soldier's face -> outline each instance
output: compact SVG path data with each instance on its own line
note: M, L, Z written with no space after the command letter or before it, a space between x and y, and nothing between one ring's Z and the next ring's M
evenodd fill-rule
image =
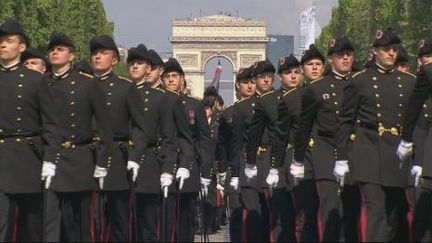
M112 69L112 67L116 65L118 61L118 59L114 51L109 49L101 48L92 53L91 58L91 65L93 70L97 73L103 73L108 71Z
M373 49L375 50L373 50L376 62L381 66L385 68L391 68L395 65L398 53L398 46L396 45L389 45L391 46L377 47Z
M322 77L324 70L324 66L322 60L318 59L311 59L304 63L302 69L303 67L303 73L305 77L312 81L318 79Z
M256 89L261 93L265 93L271 90L274 78L274 74L272 73L264 73L262 74L258 74L255 78L256 85Z
M346 74L350 73L352 68L354 57L353 52L351 51L346 51L342 52L334 53L328 58L332 66L332 70L333 70L340 74Z
M28 58L24 63L25 66L29 69L44 73L46 70L46 66L45 61L39 58Z
M154 67L152 67L147 75L146 82L153 84L159 80L163 72L163 68L158 66Z
M282 71L280 75L279 74L279 78L281 81L282 85L289 88L293 88L298 87L301 81L302 75L300 68L296 67L297 68L291 68L287 70Z
M69 48L65 46L59 45L60 46L55 46L50 49L48 55L48 59L50 64L54 67L59 66L63 66L73 61L75 57L73 53Z
M424 64L432 62L432 53L428 54L426 54L419 57L419 60L420 64Z
M16 60L19 59L19 55L26 49L26 44L22 42L21 41L18 35L12 34L8 35L4 35L0 36L0 60L5 63L7 62L11 62Z
M129 63L128 64L128 71L130 79L136 82L138 82L142 80L148 73L150 69L150 67L148 63L146 61L142 60L135 60Z
M246 98L252 96L256 91L256 85L251 79L249 80L241 80L241 81L236 83L236 86L239 93L242 98Z
M181 89L183 84L182 82L183 76L176 72L168 72L170 73L165 73L162 77L163 83L165 88L169 90L177 92Z

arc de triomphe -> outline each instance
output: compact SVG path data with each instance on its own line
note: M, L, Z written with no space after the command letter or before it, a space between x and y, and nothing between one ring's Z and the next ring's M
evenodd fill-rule
M192 96L202 97L204 89L204 79L205 67L210 60L216 57L222 57L227 59L233 66L233 81L239 68L251 66L255 61L266 59L266 44L269 40L266 30L266 23L263 21L223 15L213 15L197 18L174 20L172 27L172 33L171 42L173 46L173 57L177 58L184 70L189 91Z

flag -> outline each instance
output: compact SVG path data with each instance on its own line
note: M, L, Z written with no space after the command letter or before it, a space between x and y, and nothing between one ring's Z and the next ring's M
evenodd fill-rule
M219 88L221 75L223 70L221 65L220 58L218 61L218 64L215 70L215 73L212 81L210 85L208 86L213 86L215 87L217 92L219 93Z

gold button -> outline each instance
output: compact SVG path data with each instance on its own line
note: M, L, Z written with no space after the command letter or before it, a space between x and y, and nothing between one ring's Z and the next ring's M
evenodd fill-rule
M401 77L399 76L396 78L399 80L401 80Z
M400 97L404 97L403 96L402 92L401 94L399 94Z
M400 84L397 86L400 88L402 88L402 85Z
M336 96L336 93L332 93L332 96Z
M20 79L21 78L24 77L24 74L19 74Z
M403 107L403 104L399 104L399 107Z
M70 113L70 116L73 117L75 116L75 113Z
M107 95L110 96L113 94L110 92L108 92Z
M76 137L73 133L70 137L72 138L70 139L74 139Z
M340 111L336 110L336 114L339 114L339 112Z
M398 117L402 117L402 113L401 115L399 112Z
M107 102L107 105L110 106L112 104L109 102Z
M19 111L23 109L22 108L18 106L18 107L15 108Z
M254 107L255 105L255 103L250 104Z
M428 114L423 115L426 117L428 117Z
M424 106L422 107L427 108L427 105L425 104L422 105Z
M335 105L338 105L338 102L334 102Z
M112 86L115 84L113 83L108 84L111 86Z
M379 98L379 94L375 94L376 98Z
M21 140L22 139L18 138L17 137L16 142L21 142Z
M24 86L22 84L18 84L18 87L22 88Z
M148 110L147 106L144 110L144 111L148 111Z
M72 89L72 91L70 91L70 94L73 95L75 93Z
M4 140L0 140L0 143L4 143Z
M381 113L377 113L377 116L380 117L381 117Z
M334 88L334 84L331 84L330 87L333 88Z
M382 106L380 104L376 104L376 105L378 108Z
M17 95L17 98L20 99L22 98L22 95Z
M72 101L71 100L70 105L75 105L75 103L76 102Z
M377 85L373 85L373 88L376 89L379 87Z
M145 91L145 94L149 94L149 91Z
M76 125L75 124L71 124L71 127L74 128L75 128Z
M377 80L377 78L375 77L371 78L374 80Z
M73 85L75 84L75 81L71 81L70 84Z
M17 119L16 117L16 121L20 122L22 120L19 116Z
M148 98L147 97L144 101L144 102L148 102Z

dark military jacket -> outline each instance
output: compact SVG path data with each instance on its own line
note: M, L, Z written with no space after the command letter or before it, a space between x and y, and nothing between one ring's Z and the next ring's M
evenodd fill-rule
M139 164L143 164L149 141L149 136L145 126L146 121L144 111L143 103L136 86L130 80L118 76L111 72L98 78L98 83L105 95L106 105L109 115L109 124L113 132L115 145L112 150L112 160L109 168L107 177L105 179L104 190L124 190L130 188L130 182L126 168L126 164L128 160L133 161Z
M431 147L428 145L432 145L432 134L429 128L432 121L432 116L431 111L432 105L430 101L432 89L432 63L421 66L417 74L417 82L408 103L404 117L403 124L402 139L406 141L414 141L415 150L414 163L423 166L423 176L432 177L432 164L427 162L432 160L432 152L426 148Z
M175 126L168 108L169 107L167 99L166 91L159 88L153 88L145 82L137 85L141 98L144 103L143 107L145 115L145 123L144 125L149 137L148 146L145 158L140 167L137 182L136 192L147 193L160 193L160 177L162 170L162 165L166 163L166 158L171 157L172 160L173 155L167 155L167 146L170 150L174 150L175 158L177 153L177 148L174 143L175 130Z
M350 76L341 76L335 73L331 73L320 79L313 81L305 87L302 95L301 102L300 125L295 137L294 156L295 160L300 162L304 161L306 150L310 142L312 146L311 149L312 160L314 164L314 175L316 179L324 179L335 180L333 173L335 159L334 148L334 135L337 128L339 118L338 117L342 103L343 91L347 84Z
M84 191L95 189L96 184L93 175L95 164L102 167L108 167L111 160L112 132L108 122L108 114L105 104L105 99L101 89L91 75L83 73L71 68L61 75L57 76L50 74L48 79L49 89L53 97L53 102L56 108L56 115L59 121L59 132L62 146L61 155L57 163L56 175L54 176L50 189L61 192ZM96 123L97 131L99 138L97 148L94 146L93 141L94 134L92 129L94 121ZM94 152L97 152L97 161L95 161Z
M187 123L176 123L177 127L177 139L180 151L178 168L181 167L188 169L190 172L190 177L185 182L182 192L197 192L200 188L200 177L210 179L210 168L213 163L214 156L212 153L212 144L209 124L207 120L204 107L200 100L186 96L181 96L181 102L184 108L179 110L184 112L180 118L186 119Z
M336 157L339 161L348 159L347 151L349 147L350 135L356 125L355 139L352 145L352 168L350 168L354 180L362 182L373 183L385 186L407 187L409 163L402 163L395 153L399 144L402 125L402 116L408 103L408 99L414 87L415 79L412 74L400 72L393 69L385 70L375 65L353 76L352 80L346 87L339 119L338 127L335 134Z
M58 161L60 145L60 141L58 137L57 120L55 116L55 109L51 95L47 92L48 86L45 76L35 71L27 69L22 64L18 64L8 68L0 67L0 173L0 190L4 193L33 193L40 192L42 188L40 177L42 160L55 163Z
M248 137L246 147L246 162L252 164L257 164L258 171L257 180L258 187L267 187L266 178L271 167L270 154L272 142L274 141L274 135L277 128L278 108L278 104L279 98L282 93L282 90L272 90L260 96L256 105L251 123L247 135Z

